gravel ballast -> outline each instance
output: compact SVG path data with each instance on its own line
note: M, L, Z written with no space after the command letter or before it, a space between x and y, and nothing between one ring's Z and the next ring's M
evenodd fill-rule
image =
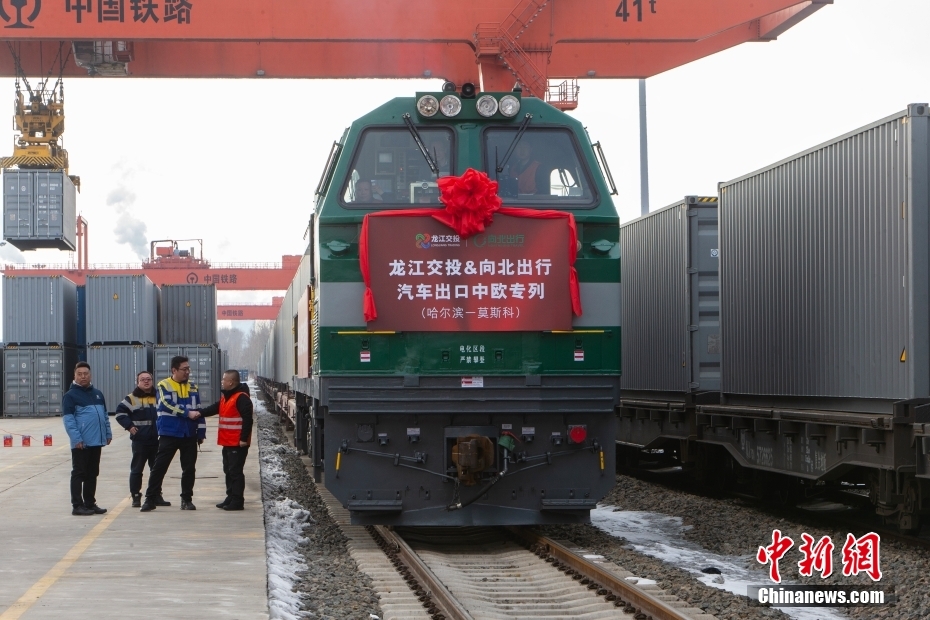
M821 586L847 585L870 589L894 589L898 599L897 604L877 607L832 608L833 612L859 619L918 620L930 617L930 560L926 551L897 541L883 540L880 549L881 582L876 583L864 574L846 577L842 575L842 548L847 532L778 517L739 498L715 498L624 475L618 475L616 488L601 502L621 510L654 512L681 518L686 529L683 538L715 553L745 557L758 573L757 585L769 584L767 568L753 559L759 547L770 544L773 529L778 529L796 542L779 564L784 581ZM706 586L689 573L657 559L645 556L631 550L623 539L615 538L593 526L558 526L544 529L549 536L567 539L604 555L638 576L655 580L662 589L722 619L763 618L786 617L780 610L755 605L747 598ZM835 546L833 553L833 575L823 580L816 571L813 577L800 577L797 562L802 557L798 550L803 532L818 540L823 536L830 536ZM854 536L862 536L865 531L853 531Z
M281 468L287 475L274 482L263 480L263 498L267 504L272 499L272 504L284 502L296 503L307 516L298 548L306 563L295 574L294 591L300 596L301 610L299 617L326 620L367 619L381 614L377 596L368 577L359 571L346 546L346 539L337 524L333 521L319 495L315 484L297 450L290 446L275 415L260 410L258 414L259 439L262 454L275 453L279 458Z
M926 551L896 541L882 540L880 557L883 577L877 584L864 574L848 577L842 575L842 547L848 532L809 523L777 516L753 503L737 498L717 498L652 481L618 474L616 486L601 503L621 510L651 512L682 518L683 538L713 553L742 557L757 575L756 585L769 585L768 568L754 561L758 547L768 545L776 528L796 542L779 564L785 582L823 586L846 585L870 589L894 590L898 603L882 607L832 608L833 614L859 619L916 620L930 617L930 559ZM299 550L306 563L296 573L293 590L300 595L301 617L326 619L363 618L381 615L378 598L367 575L360 572L348 552L344 535L330 516L299 453L290 447L276 416L263 412L258 417L261 448L276 453L287 476L263 489L265 499L294 501L308 516ZM744 597L705 585L688 571L634 550L628 542L591 525L545 526L543 533L557 539L565 539L612 560L638 577L654 580L666 592L723 620L741 620L745 618L788 618L780 609L761 606ZM829 535L834 543L832 577L799 577L797 564L802 532L819 539ZM865 531L852 532L860 537Z

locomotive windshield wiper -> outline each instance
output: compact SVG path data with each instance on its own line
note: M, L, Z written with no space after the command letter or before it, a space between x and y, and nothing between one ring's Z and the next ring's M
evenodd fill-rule
M405 113L402 117L418 148L426 160L433 174L439 177L439 170L438 166L430 155L428 150L424 144L421 136L412 122L410 113Z
M518 129L515 137L508 149L502 162L496 164L496 173L498 174L502 172L524 132L525 132L529 123L532 118L532 114L527 113L523 121Z

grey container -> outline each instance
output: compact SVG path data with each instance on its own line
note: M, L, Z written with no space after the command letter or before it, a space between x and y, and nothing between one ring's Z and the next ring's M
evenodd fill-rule
M153 345L99 345L87 347L87 361L91 368L93 385L104 394L108 412L114 413L119 404L136 386L136 375L142 371L153 371Z
M719 391L721 370L717 198L690 196L679 202L622 225L620 233L623 340L621 389L628 392L677 393Z
M930 216L930 110L926 104L912 104L904 111L748 175L720 185L720 220L723 372L722 389L731 403L777 402L792 406L891 412L891 401L930 397L930 255L928 251Z
M92 276L87 278L86 283L85 301L87 313L86 340L88 344L154 344L157 340L157 331L160 294L157 287L144 275L123 275L119 276Z
M159 344L185 344L194 343L209 344L217 342L217 312L216 289L214 285L166 285L162 287L162 310L159 335Z
M27 347L7 346L3 352L3 416L8 417L45 417L61 415L61 402L64 394L70 387L73 377L73 370L78 358L77 349L70 347Z
M21 250L47 249L74 250L76 246L76 188L64 170L33 170L3 169L4 238Z
M156 382L170 377L170 364L172 357L180 355L188 357L191 368L189 381L198 386L201 402L205 405L213 404L220 397L220 379L221 373L220 366L219 351L215 345L185 344L178 345L156 345L155 350L154 367Z
M72 281L60 276L43 277L35 276L20 277L12 276L3 276L3 332L6 343L24 345L77 345L77 287Z

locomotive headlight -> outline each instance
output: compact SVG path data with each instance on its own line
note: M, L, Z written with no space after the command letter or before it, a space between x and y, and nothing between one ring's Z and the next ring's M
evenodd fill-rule
M520 103L519 99L511 95L506 95L500 99L499 109L502 114L507 117L513 117L520 111Z
M457 96L451 95L445 95L440 102L440 110L442 114L448 117L453 117L459 114L462 108L461 100Z
M479 114L484 117L491 117L498 111L498 102L492 95L484 95L478 99L476 104L476 108Z
M423 116L428 117L434 116L439 111L439 102L433 95L424 95L418 100L417 105L418 112Z

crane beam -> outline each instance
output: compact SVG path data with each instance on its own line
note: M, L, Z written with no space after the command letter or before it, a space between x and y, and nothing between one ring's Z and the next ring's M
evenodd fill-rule
M709 3L684 0L520 0L478 0L466 3L446 3L433 0L355 0L351 3L322 0L223 0L186 2L182 0L123 1L105 4L92 0L45 2L33 21L28 21L38 1L26 0L20 19L6 3L4 38L13 41L27 73L40 76L49 70L41 64L56 56L59 41L128 42L126 74L139 77L414 78L442 77L459 83L483 79L486 91L512 86L514 77L505 54L493 44L510 39L532 58L545 78L645 78L744 42L769 40L833 0L715 0ZM0 76L14 76L13 60L0 54ZM88 75L72 58L65 69L66 76ZM109 6L123 6L121 17L103 12ZM147 18L132 8L156 6Z
M90 269L79 269L74 266L45 266L22 264L5 264L2 270L5 275L22 277L31 276L43 277L62 276L80 285L84 285L87 277L127 275L146 275L155 285L214 284L218 290L259 290L282 291L288 288L296 273L300 260L300 256L284 256L281 265L265 266L242 264L212 264L208 266L147 267L127 265L101 266L90 265Z
M276 320L281 306L283 302L283 298L276 296L271 304L225 304L217 306L217 320L265 320L272 321Z
M113 14L95 0L62 0L42 3L34 21L21 20L25 28L13 28L17 15L7 7L5 39L116 40L287 41L473 41L475 26L480 23L502 23L522 3L515 0L474 0L470 2L438 2L434 0L354 0L350 3L325 0L199 0L188 2L161 0L134 2L126 0L112 2L113 8L123 7L122 15ZM700 2L690 0L553 0L543 4L530 24L512 24L516 29L552 33L556 39L583 40L698 40L806 2L798 0L715 0ZM35 11L36 0L26 0L23 14ZM833 0L813 0L819 5Z

